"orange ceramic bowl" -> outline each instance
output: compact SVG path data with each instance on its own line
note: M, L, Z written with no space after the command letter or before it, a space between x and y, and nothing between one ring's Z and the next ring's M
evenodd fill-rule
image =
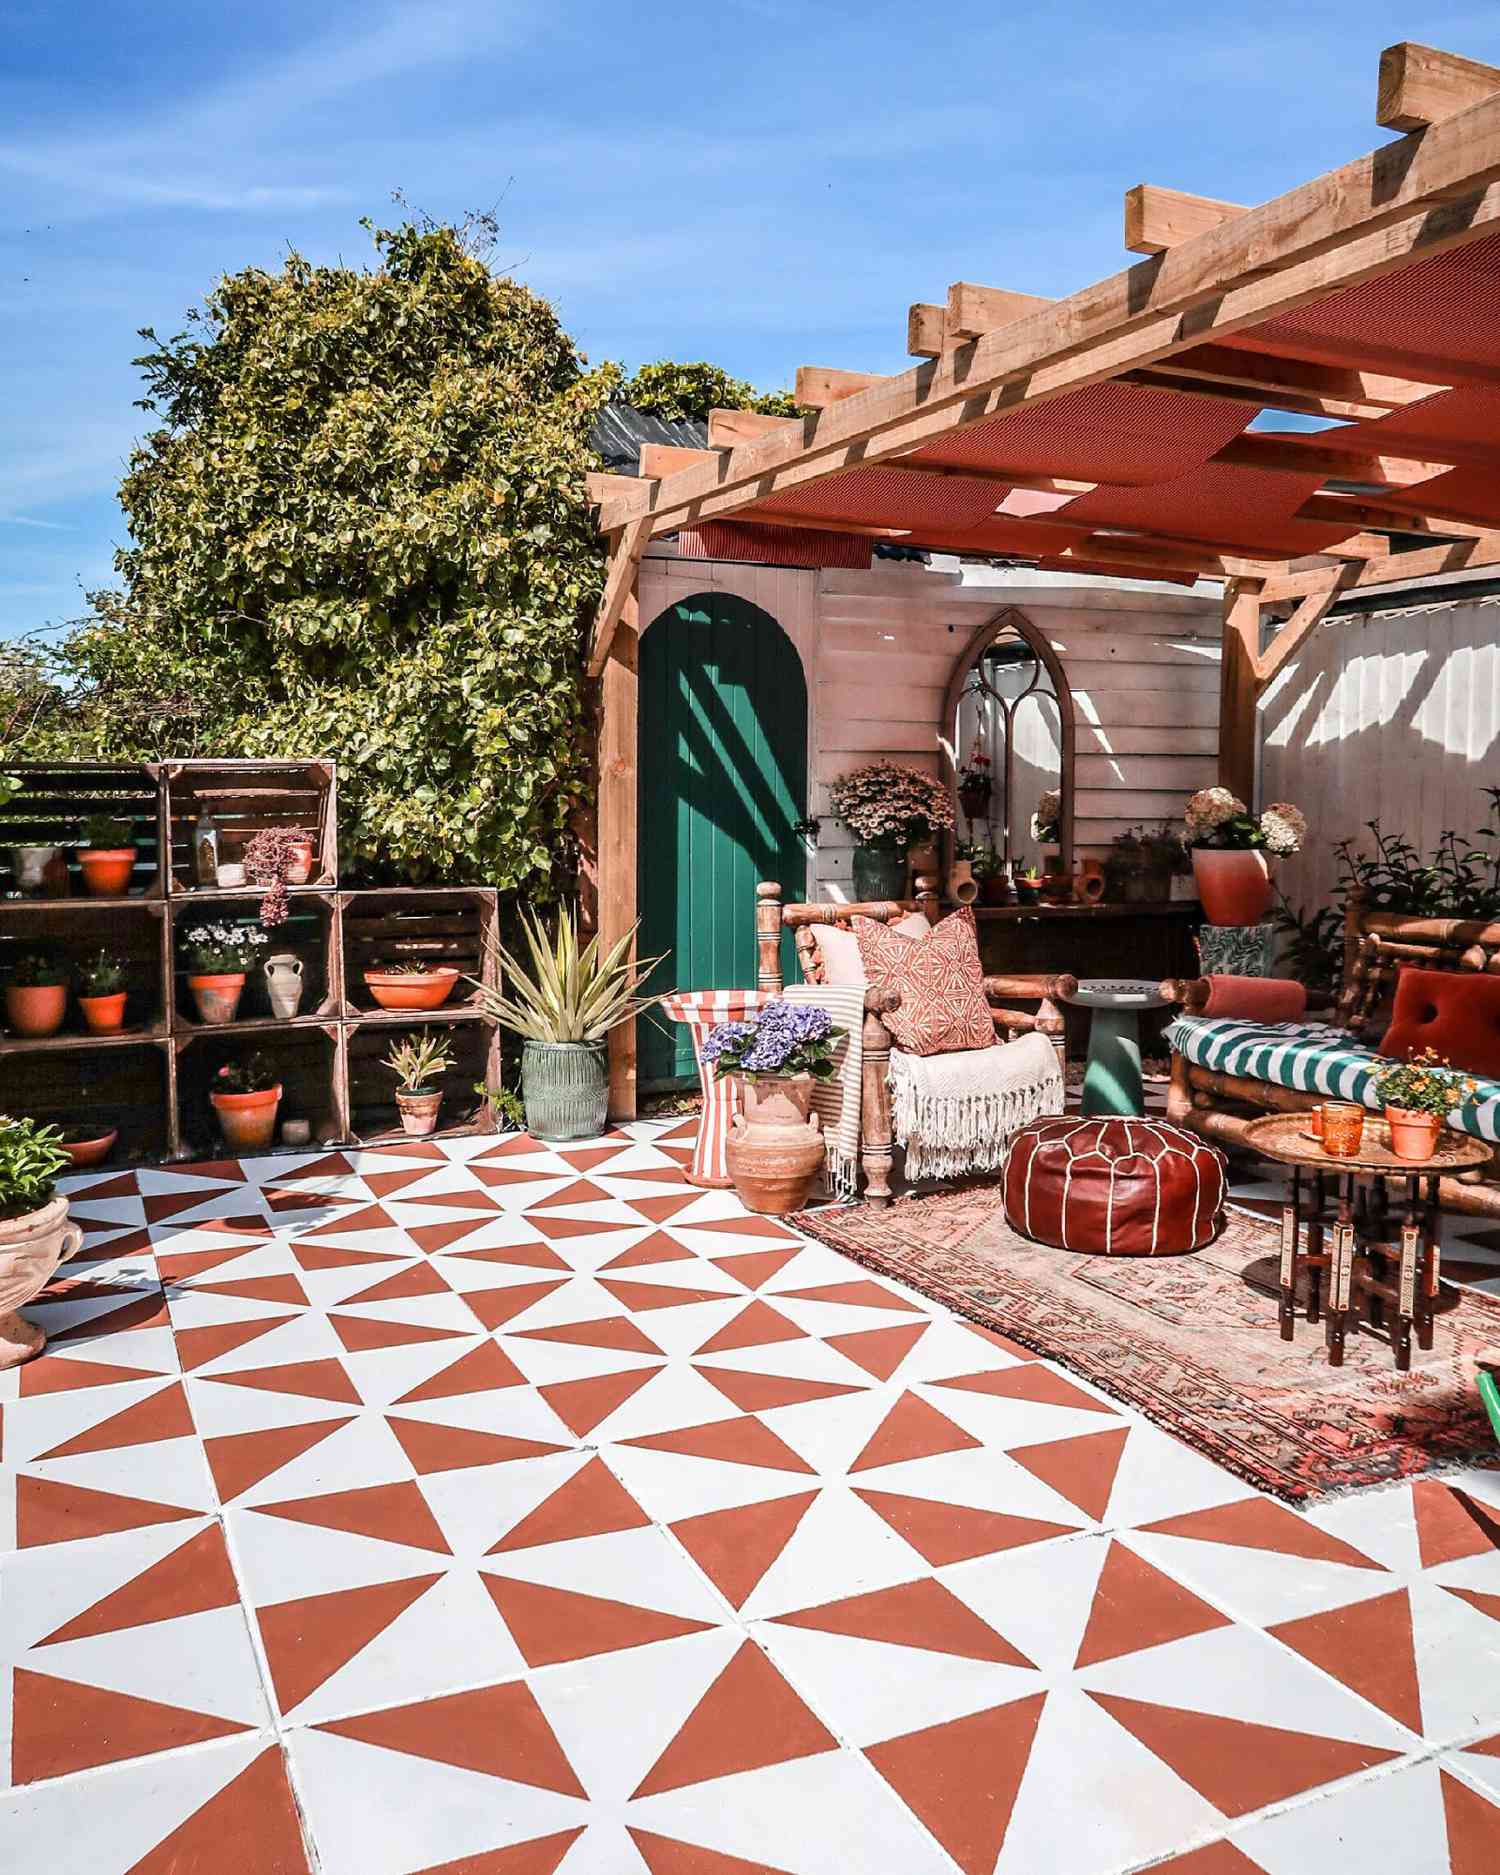
M441 966L421 975L366 970L364 977L365 983L376 1003L382 1008L399 1011L424 1011L436 1009L445 1003L461 975L455 966Z

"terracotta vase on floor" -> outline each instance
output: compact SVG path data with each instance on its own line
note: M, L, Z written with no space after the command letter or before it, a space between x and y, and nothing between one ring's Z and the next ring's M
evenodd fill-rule
M1215 926L1256 925L1262 921L1271 901L1272 891L1265 854L1256 849L1222 849L1197 847L1191 852L1195 879L1206 922Z
M1429 1160L1436 1150L1443 1124L1439 1116L1421 1111L1388 1105L1383 1110L1390 1133L1391 1150L1399 1158L1415 1161Z
M809 1074L793 1076L740 1077L741 1111L734 1116L725 1149L727 1166L740 1202L751 1212L781 1216L801 1209L826 1153L817 1115L811 1112L813 1081Z

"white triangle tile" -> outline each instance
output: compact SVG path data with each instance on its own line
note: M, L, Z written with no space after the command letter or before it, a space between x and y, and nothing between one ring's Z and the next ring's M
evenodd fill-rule
M1350 1781L1316 1798L1236 1830L1231 1841L1270 1875L1306 1875L1306 1871L1336 1868L1369 1869L1383 1875L1449 1875L1450 1865L1444 1847L1446 1831L1438 1767L1428 1763L1406 1766L1379 1778Z
M869 1271L820 1243L801 1238L797 1255L789 1260L767 1283L762 1292L768 1296L796 1289L828 1286L862 1280L878 1281ZM754 1244L746 1237L744 1247L773 1248L777 1245L769 1239ZM713 1233L719 1244L731 1242L723 1233ZM899 1299L904 1302L911 1299L903 1294ZM792 1248L791 1243L781 1247Z
M940 1386L920 1388L920 1397L993 1451L1084 1436L1095 1432L1121 1428L1128 1422L1108 1418L1086 1407L1073 1408Z
M1003 1371L1027 1363L973 1333L959 1322L950 1318L933 1319L893 1377L907 1384L977 1373Z
M100 1387L63 1391L16 1402L6 1415L5 1430L5 1460L16 1465L26 1463L176 1384L174 1377L164 1376Z
M251 1726L264 1725L269 1717L243 1611L237 1606L209 1610L151 1624L148 1629L130 1628L41 1647L27 1656L26 1665L38 1672Z
M228 1296L174 1283L169 1280L168 1299L173 1327L179 1332L215 1325L255 1322L286 1315L289 1308L299 1308L301 1304L275 1303L259 1298ZM218 1268L206 1275L205 1281L215 1281L220 1273Z
M724 1273L705 1259L697 1257L602 1272L603 1280L639 1283L656 1288L717 1292L743 1305L747 1298L744 1285L726 1277Z
M1070 1671L1089 1620L1098 1580L1108 1547L1108 1538L1090 1534L1024 1547L948 1566L936 1572L939 1580L1048 1675L1065 1675Z
M110 1294L75 1297L66 1296L34 1302L28 1305L28 1314L50 1337L85 1326L97 1333L106 1327L110 1315L160 1293L154 1281L149 1283L112 1285Z
M874 1513L843 1487L831 1485L824 1488L802 1518L784 1549L757 1583L739 1612L743 1620L753 1620L802 1609L897 1584L928 1572L925 1562Z
M607 1462L645 1513L658 1523L668 1523L718 1510L783 1497L816 1488L816 1478L626 1445L610 1446Z
M813 1335L832 1337L902 1326L915 1326L922 1319L914 1313L901 1312L885 1307L870 1307L845 1303L803 1300L781 1293L773 1295L763 1290L760 1296L796 1326ZM851 1280L846 1271L844 1281Z
M617 1299L601 1288L589 1277L555 1270L507 1268L496 1272L504 1277L503 1283L487 1283L485 1288L528 1287L546 1282L557 1285L526 1310L503 1325L503 1333L517 1333L524 1329L559 1326L575 1322L618 1318L624 1312Z
M206 1518L199 1522L175 1522L114 1534L106 1541L71 1543L64 1569L51 1545L22 1551L4 1557L3 1619L0 1623L0 1656L18 1659L22 1653L183 1545L209 1526Z
M432 1294L366 1302L352 1302L342 1305L342 1313L362 1320L447 1329L466 1334L474 1332L474 1316L458 1294Z
M1133 1426L1123 1452L1108 1507L1107 1522L1114 1527L1128 1527L1244 1499L1256 1495L1252 1487L1183 1444L1131 1414L1126 1421ZM1100 1429L1107 1429L1101 1418Z
M593 1436L596 1443L604 1437L611 1443L663 1433L740 1417L740 1410L693 1368L669 1365L648 1385L625 1400Z
M1356 1493L1313 1508L1308 1514L1308 1520L1327 1533L1345 1541L1404 1580L1421 1573L1420 1553L1412 1505L1410 1484L1404 1483L1386 1490Z
M900 1393L874 1389L768 1410L759 1417L822 1477L842 1478L892 1409ZM884 1490L887 1467L855 1475L855 1482L868 1483Z
M440 1573L452 1564L452 1558L437 1552L231 1507L224 1514L230 1550L247 1605L256 1608L309 1596Z
M1460 1750L1445 1754L1448 1766L1480 1789L1491 1802L1500 1805L1500 1758L1492 1751ZM1469 1742L1491 1743L1487 1739Z
M735 1319L748 1301L744 1291L739 1291L720 1300L639 1311L633 1317L645 1333L671 1354L684 1359L692 1357L703 1344ZM647 1282L652 1279L652 1269L641 1272ZM692 1268L688 1265L672 1265L677 1268ZM634 1273L627 1271L621 1275L629 1276Z
M191 1373L182 1380L194 1421L201 1438L213 1438L346 1417L359 1409L344 1402L244 1386L219 1384Z
M313 1308L326 1313L328 1309L342 1307L347 1300L399 1271L403 1266L395 1262L374 1261L325 1269L305 1269L292 1257L292 1266Z
M723 1617L723 1605L674 1541L658 1529L650 1526L485 1556L484 1573L629 1604L688 1619L717 1625Z
M162 1326L129 1330L112 1330L93 1339L70 1345L70 1357L165 1374L175 1373L180 1369L176 1346L170 1327ZM50 1332L50 1328L37 1305L27 1306L28 1317ZM49 1350L49 1357L61 1356L65 1351L62 1347Z
M293 1258L288 1239L275 1238L248 1245L240 1255L191 1275L165 1274L163 1280L174 1304L209 1291L213 1285L267 1276L291 1274L301 1281L304 1274ZM242 1316L228 1311L222 1314L204 1313L203 1320L249 1319L248 1313ZM260 1303L262 1313L274 1313L296 1304ZM221 1298L244 1305L252 1298Z
M851 1485L1059 1524L1068 1529L1094 1528L1086 1514L1015 1462L994 1451L969 1448L851 1474Z
M891 1383L879 1383L865 1370L817 1337L803 1336L797 1339L771 1342L755 1346L706 1352L693 1351L694 1364L702 1369L712 1368L823 1382L873 1391L884 1384L889 1389ZM899 1394L901 1383L897 1380L892 1398Z
M305 1361L343 1358L344 1350L325 1318L311 1310L304 1310L279 1326L193 1369L200 1376L209 1377Z
M376 1414L359 1415L240 1494L234 1501L245 1508L399 1481L413 1477L411 1463L382 1417Z
M393 1405L410 1392L471 1354L487 1337L480 1333L369 1350L351 1354L340 1349L339 1358L361 1400L369 1407L384 1408Z
M212 1511L216 1500L201 1446L195 1439L185 1437L58 1459L37 1461L26 1468L33 1476L194 1510Z
M1128 1545L1160 1570L1238 1619L1263 1627L1389 1594L1398 1583L1383 1571L1219 1543L1136 1531L1131 1532Z
M588 1464L589 1454L570 1451L500 1464L427 1475L421 1480L423 1494L455 1555L477 1562L512 1528Z
M637 1371L662 1366L663 1358L661 1354L598 1347L583 1343L530 1339L509 1332L508 1323L500 1341L503 1350L532 1385L540 1387L628 1371Z
M1430 1740L1443 1743L1466 1739L1483 1729L1500 1732L1500 1623L1429 1580L1414 1583L1409 1591L1425 1733Z
M392 1406L386 1414L394 1422L409 1420L479 1431L502 1433L513 1437L566 1446L574 1444L574 1435L536 1391L524 1385Z

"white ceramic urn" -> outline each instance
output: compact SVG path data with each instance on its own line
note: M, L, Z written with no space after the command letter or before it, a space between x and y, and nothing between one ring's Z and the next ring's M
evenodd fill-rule
M304 967L302 958L293 951L279 951L267 956L262 965L271 1013L279 1019L290 1019L298 1014L304 990Z

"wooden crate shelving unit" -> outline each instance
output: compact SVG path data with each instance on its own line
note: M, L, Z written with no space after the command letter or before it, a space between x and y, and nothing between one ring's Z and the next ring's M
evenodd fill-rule
M441 1010L408 1014L380 1010L363 985L365 967L403 957L451 963L487 984L494 982L498 894L489 887L351 889L339 886L334 764L327 762L180 761L146 764L5 765L23 786L0 815L0 982L15 958L34 948L60 952L73 961L104 944L128 960L127 1031L114 1037L87 1033L74 1000L63 1033L24 1039L0 1026L0 1109L67 1124L85 1114L121 1127L115 1164L176 1160L223 1151L206 1094L220 1064L256 1048L276 1062L284 1088L281 1118L307 1118L316 1144L364 1144L400 1137L393 1078L380 1061L398 1033L428 1025L448 1030L458 1062L446 1079L443 1136L495 1130L492 1109L473 1086L499 1086L500 1037L472 989L461 983ZM300 1013L291 1020L272 1016L263 985L250 976L236 1023L217 1027L199 1022L179 956L182 934L198 921L247 921L258 913L263 888L198 887L193 879L192 830L206 803L221 831L221 858L238 859L250 834L267 825L300 825L314 837L314 879L289 889L290 918L270 934L270 950L295 949L304 961L305 987ZM86 897L73 854L86 816L102 809L134 820L139 858L129 896ZM15 844L59 844L68 848L69 896L16 898L9 849Z

